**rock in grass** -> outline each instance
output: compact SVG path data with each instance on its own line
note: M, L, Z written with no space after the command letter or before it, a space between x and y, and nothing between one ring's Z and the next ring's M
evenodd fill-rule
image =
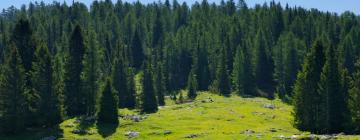
M266 104L262 107L270 109L275 109L275 105L271 104Z
M185 138L194 138L199 136L199 134L196 134L195 133L185 136Z
M245 131L241 131L240 134L252 134L256 132L253 130L243 130Z
M137 137L140 135L140 132L133 131L129 131L125 133L125 136L129 138L129 139Z
M165 130L164 133L164 135L168 135L172 133L172 131L170 130Z
M40 140L56 140L56 137L54 136L48 136L50 137L45 137Z
M83 130L77 129L75 129L71 131L73 134L86 134L87 132Z
M278 131L274 128L270 128L270 130L268 131L272 132L276 132Z

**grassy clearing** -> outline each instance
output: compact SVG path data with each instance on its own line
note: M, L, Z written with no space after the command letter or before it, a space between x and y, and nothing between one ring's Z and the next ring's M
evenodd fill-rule
M64 139L109 139L124 140L128 138L123 135L129 131L135 131L140 132L140 136L133 139L137 140L169 140L188 139L184 137L193 134L197 136L191 139L210 140L222 139L226 140L251 139L276 139L279 135L290 136L295 134L306 135L309 133L300 132L291 125L292 119L291 113L292 107L277 100L272 101L262 98L243 98L236 96L228 97L223 97L205 92L202 92L194 102L177 105L173 104L161 108L157 113L151 114L144 120L139 122L134 122L130 120L120 119L120 126L107 125L99 126L96 124L85 124L80 125L75 118L64 121L60 126L61 133ZM51 135L56 135L57 131L52 130L27 133L14 137L7 137L4 139L37 139ZM123 109L119 111L122 116L132 114L138 114L133 110ZM76 129L85 130L84 134L73 134L72 131ZM250 134L240 134L245 130L252 130L256 132ZM341 139L360 139L360 137L346 136ZM274 105L275 109L264 108L265 105ZM171 134L165 134L166 131L171 131ZM168 104L173 102L167 99ZM271 132L272 129L277 132Z

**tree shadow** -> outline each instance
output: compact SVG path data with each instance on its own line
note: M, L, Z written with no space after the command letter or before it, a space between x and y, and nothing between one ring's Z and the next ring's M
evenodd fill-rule
M119 124L117 123L99 123L98 121L97 125L98 133L104 138L109 136L116 132L116 130Z

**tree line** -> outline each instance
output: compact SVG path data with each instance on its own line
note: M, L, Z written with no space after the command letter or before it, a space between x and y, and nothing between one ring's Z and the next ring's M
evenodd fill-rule
M152 3L145 5L139 2L130 3L119 0L114 3L110 0L92 2L90 7L78 2L74 3L70 6L65 3L54 2L49 4L35 2L20 8L11 7L2 11L0 18L0 131L7 134L20 132L26 128L45 126L50 127L59 123L64 119L77 116L97 116L98 122L118 123L117 108L139 109L143 113L155 113L159 106L165 105L165 95L172 99L183 98L178 90L187 89L187 99L195 99L198 91L205 91L209 90L224 96L229 96L233 93L242 96L260 96L272 99L277 98L294 105L294 125L301 130L317 133L327 133L344 132L355 133L360 132L360 116L359 111L360 95L360 63L359 59L360 45L358 39L360 35L360 18L349 11L340 15L313 9L308 10L300 7L282 7L279 3L271 2L249 8L243 0L236 2L232 0L219 2L220 4L209 3L205 0L189 6L185 3L180 4L176 0ZM140 77L141 87L136 86L136 77Z

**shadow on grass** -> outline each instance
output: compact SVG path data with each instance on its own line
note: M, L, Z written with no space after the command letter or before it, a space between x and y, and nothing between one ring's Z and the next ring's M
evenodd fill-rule
M56 125L52 127L42 128L30 128L22 132L9 134L0 134L0 139L3 140L19 140L32 139L36 140L39 139L50 138L50 137L54 138L59 139L63 138L64 133L63 132L59 125Z
M111 123L113 124L107 123L97 123L97 125L98 133L104 138L109 136L116 132L116 130L119 124L117 123Z

